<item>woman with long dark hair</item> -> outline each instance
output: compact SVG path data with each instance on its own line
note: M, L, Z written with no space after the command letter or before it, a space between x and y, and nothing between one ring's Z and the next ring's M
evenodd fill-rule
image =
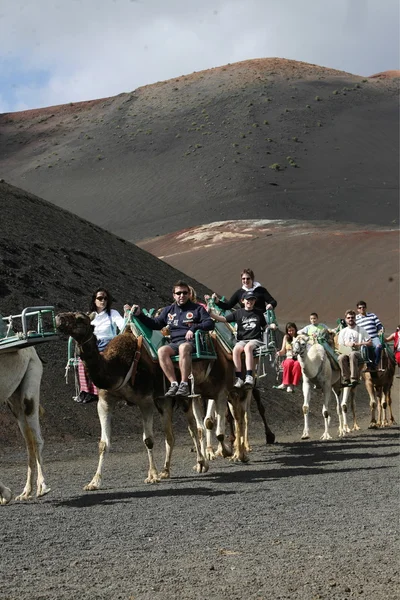
M97 339L97 344L99 351L103 351L113 337L123 329L124 325L124 319L117 310L111 308L112 298L109 292L104 287L99 287L93 294L90 303L90 311L94 328L94 334ZM96 387L90 379L82 361L79 359L78 372L80 392L75 401L81 403L88 403L98 400L98 391Z
M292 343L296 336L297 338L297 328L296 324L292 322L288 322L285 329L285 333L282 344L281 350L277 352L277 356L287 356L283 362L283 381L281 385L275 387L275 389L285 390L288 392L294 392L293 388L299 384L301 377L301 367L298 361L293 358Z

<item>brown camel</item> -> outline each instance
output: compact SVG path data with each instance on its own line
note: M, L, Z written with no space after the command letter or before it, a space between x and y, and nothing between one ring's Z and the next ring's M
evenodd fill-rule
M153 362L146 349L145 343L141 346L140 359L137 354L139 338L128 328L124 332L113 339L102 354L98 351L97 344L89 316L80 312L75 313L60 313L56 318L57 329L61 332L69 335L77 342L81 358L85 365L93 382L99 389L99 399L97 408L101 426L101 438L99 444L99 461L96 473L91 481L84 489L88 491L100 489L101 485L104 459L110 448L111 426L111 417L117 401L123 399L130 405L137 405L141 411L144 431L143 438L149 460L149 469L146 483L153 483L170 476L170 464L174 438L172 426L172 414L173 402L162 398L164 391L162 372L158 364ZM208 463L202 451L197 429L202 428L201 413L197 411L196 403L188 401L184 407L190 433L193 439L197 455L197 463L195 467L198 472L207 472ZM153 416L155 404L161 415L164 430L167 455L163 471L158 475L153 456L154 437L153 432ZM133 384L131 371L135 370L134 365L135 353L138 360Z
M386 348L382 348L381 363L382 371L370 372L364 370L363 375L366 389L369 395L370 401L371 421L369 427L371 430L373 428L384 427L395 424L392 408L391 389L392 388L396 364L389 354ZM376 407L378 414L376 420Z
M209 399L205 421L205 425L207 429L207 456L213 459L216 455L229 456L235 461L247 462L249 459L247 454L250 450L248 438L248 417L251 398L254 397L264 424L267 444L272 444L275 440L275 436L268 426L265 416L265 410L261 400L260 392L256 387L250 390L233 388L234 376L234 367L231 354L228 349L215 334L212 334L217 355L217 360L206 383L201 389L202 399ZM228 418L233 420L233 436L234 440L233 455L225 442L225 423L227 408L229 405ZM215 455L212 448L209 433L213 428L216 419L217 424L216 429L216 436L219 442L219 448Z
M2 353L0 361L0 402L5 402L17 420L21 432L24 438L28 455L28 467L26 484L21 494L17 496L15 500L27 500L31 498L35 466L37 471L37 486L36 495L40 497L50 492L51 488L46 485L43 469L42 452L44 443L42 438L39 419L40 411L40 388L43 366L33 346L21 349ZM0 501L3 505L10 500L10 490L0 485Z

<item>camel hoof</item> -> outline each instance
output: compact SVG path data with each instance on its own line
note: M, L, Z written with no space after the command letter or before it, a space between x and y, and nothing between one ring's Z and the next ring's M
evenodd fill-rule
M373 421L369 424L368 429L377 429L378 427L377 423L374 421Z
M29 494L23 493L19 495L14 499L17 501L28 501L32 500L32 496Z
M206 451L206 457L208 461L212 461L216 459L216 455L213 450L212 448L207 448Z
M252 452L252 447L248 445L245 445L245 452Z
M239 454L235 454L229 458L233 462L237 462L248 463L250 459L249 458L245 453Z
M170 471L166 469L164 469L160 472L159 477L161 479L169 479L170 477Z
M266 439L266 443L269 444L274 444L275 442L275 434L271 432L267 434Z
M37 493L37 497L40 497L45 495L51 492L51 488L45 484L41 484L43 485L38 489Z
M4 488L2 493L0 496L0 504L3 505L8 504L11 500L13 495L11 490L9 488L5 487Z
M332 437L329 433L325 433L319 438L322 440L328 440L332 439Z
M90 482L90 483L84 486L83 490L86 491L96 491L100 489L100 483L98 483Z
M207 462L205 461L199 461L193 468L197 473L202 474L200 473L205 473L209 470L209 466Z
M149 484L155 484L159 483L160 479L159 479L158 475L152 474L153 475L149 475L144 481L144 483Z
M356 424L354 424L353 429L352 427L351 431L359 431L360 429L360 427Z
M301 437L302 440L305 440L310 439L310 435L308 433L304 433Z
M207 430L213 430L214 426L214 420L211 418L206 418L204 423Z

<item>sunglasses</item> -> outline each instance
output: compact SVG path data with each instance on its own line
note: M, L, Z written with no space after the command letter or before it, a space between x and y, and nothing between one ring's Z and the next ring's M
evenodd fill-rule
M107 299L107 297L103 296L98 296L100 297L96 297L96 300L102 301L106 301Z
M174 292L176 296L177 295L187 295L190 293L187 291L177 291L179 292Z

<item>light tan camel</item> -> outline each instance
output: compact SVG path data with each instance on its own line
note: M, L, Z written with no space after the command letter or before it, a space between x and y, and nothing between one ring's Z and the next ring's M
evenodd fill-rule
M17 420L26 445L28 457L28 467L26 484L21 494L17 496L15 500L27 500L31 498L35 468L37 469L36 495L40 497L50 492L51 488L47 486L43 470L42 453L44 442L41 434L39 418L40 408L40 386L43 368L35 349L31 346L17 351L3 352L0 359L0 402L6 403ZM9 496L9 488L0 487L0 495L3 505Z
M330 417L329 406L332 391L336 399L339 422L339 438L343 436L350 431L347 421L347 412L349 398L352 406L354 421L353 430L359 429L356 420L355 411L354 390L348 387L344 388L341 401L340 397L340 385L341 377L339 368L332 368L328 355L322 345L316 342L310 344L311 340L307 335L301 334L293 340L293 354L299 361L302 370L303 382L302 386L304 400L303 404L304 428L301 439L309 439L309 408L312 386L322 391L323 401L322 413L324 420L324 432L320 439L325 440L333 439L329 432Z
M83 313L62 313L56 316L57 329L61 332L70 335L78 344L80 356L86 367L93 382L99 389L99 400L97 406L101 427L101 438L99 444L99 462L95 475L84 489L88 491L100 489L102 480L104 458L110 447L112 414L118 400L124 400L130 405L137 405L143 418L143 440L148 454L149 470L145 483L153 483L170 476L171 455L174 444L174 436L172 426L173 399L165 399L162 372L158 364L153 362L143 343L133 384L131 375L138 346L138 339L130 329L114 338L103 352L99 353L89 316ZM195 468L199 473L208 471L208 462L203 454L198 432L202 427L202 415L197 404L189 399L184 405L189 430L196 448L197 460ZM154 438L153 431L153 417L155 404L160 414L165 434L166 456L164 469L158 474L153 455Z
M12 494L11 490L7 487L0 481L0 504L3 505L9 503L12 498Z
M369 425L369 429L383 427L395 424L392 408L391 390L394 376L396 363L389 355L385 347L383 348L380 363L383 370L374 372L363 372L363 376L365 384L370 400L371 421ZM376 420L376 407L378 414Z

